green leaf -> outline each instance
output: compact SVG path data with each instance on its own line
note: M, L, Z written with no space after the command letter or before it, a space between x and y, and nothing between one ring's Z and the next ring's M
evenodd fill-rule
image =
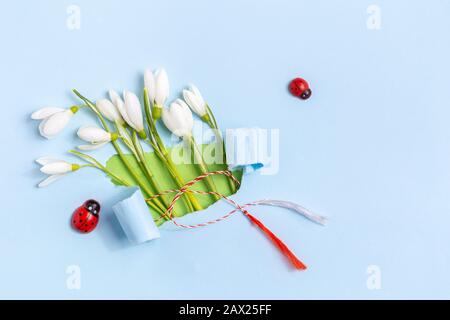
M145 159L155 177L163 190L178 189L176 184L167 169L164 163L158 158L154 152L145 153ZM106 162L106 168L131 185L136 185L131 176L118 155L114 155ZM184 182L190 181L201 174L198 170L198 166L194 164L175 164ZM229 178L222 175L214 175L212 178L217 187L218 192L226 196L229 196L236 192L238 188L233 192L230 185ZM176 204L173 212L176 217L180 217L185 215L191 213L185 204L179 199ZM212 196L194 194L204 209L216 202ZM128 154L124 156L129 160L132 167L141 174L144 180L145 176L141 170L133 155ZM227 170L227 164L210 164L207 171ZM204 180L194 185L191 189L196 190L209 191ZM160 218L159 214L148 208L159 226L167 221ZM169 154L182 154L183 151L182 146L168 149ZM237 170L232 173L240 183L242 179L242 170ZM214 149L212 145L199 146L205 154ZM176 194L171 194L165 197L170 202ZM121 184L112 178L112 182L117 185Z

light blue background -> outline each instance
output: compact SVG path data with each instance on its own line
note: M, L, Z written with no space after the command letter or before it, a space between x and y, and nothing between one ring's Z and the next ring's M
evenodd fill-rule
M3 3L0 22L1 52L1 167L0 298L360 298L450 298L449 224L450 202L450 82L449 1L349 1L142 1L20 1ZM95 122L86 112L78 114L61 136L49 142L37 135L37 123L28 119L31 112L45 105L69 106L77 102L69 92L74 86L94 100L103 96L108 88L140 90L143 68L166 67L172 85L172 99L187 83L196 83L212 105L222 128L253 126L280 129L280 169L278 175L248 177L236 199L247 201L269 197L296 201L331 218L329 226L321 228L292 213L277 208L256 208L252 211L288 244L310 267L306 272L294 272L275 249L241 214L222 223L192 232L163 227L161 239L138 247L129 246L109 208L123 196L123 190L113 187L102 174L90 170L80 171L43 190L34 187L43 178L33 160L42 155L68 156L65 151L80 143L73 134L79 125ZM87 198L99 199L103 205L102 219L96 232L80 236L68 226L72 211ZM286 89L289 80L298 75L310 80L314 96L306 103L290 96ZM66 26L66 7L72 3L81 7L81 31L70 31ZM382 30L369 30L366 26L368 5L376 4L382 9ZM81 290L66 289L66 268L70 265L81 266ZM376 264L381 270L381 290L367 290L367 266ZM205 213L189 217L187 221L202 222L229 209L224 204ZM113 149L108 148L95 154L105 161Z

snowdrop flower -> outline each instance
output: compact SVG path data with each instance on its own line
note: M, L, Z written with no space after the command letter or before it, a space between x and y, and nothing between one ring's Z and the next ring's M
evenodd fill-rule
M206 103L197 87L193 85L191 85L189 89L190 90L183 90L183 95L184 99L189 106L192 110L194 112L205 121L207 121L209 117L208 113L207 112L207 107Z
M186 138L190 137L192 135L193 123L194 125L192 113L187 104L181 99L177 99L176 101L172 103L168 109L163 109L162 114L162 119L165 125L171 132L179 137Z
M61 178L66 174L80 169L80 165L76 164L72 164L62 160L57 159L50 157L42 157L38 159L37 158L36 162L41 165L40 171L50 176L37 185L40 187L44 187L57 180Z
M156 77L156 90L155 99L156 105L163 107L168 97L169 93L169 82L167 74L165 70L161 69L157 72Z
M168 97L169 93L169 82L167 74L164 69L161 69L155 73L153 73L149 70L145 70L144 77L145 86L147 89L150 100L153 105L152 114L154 120L158 120L161 116L162 109Z
M104 130L100 128L93 126L86 126L80 128L77 133L78 137L83 140L90 143L89 145L82 145L78 147L81 150L94 150L99 148L112 141L116 141L118 137L118 133L111 133Z
M109 95L110 99L114 105L119 111L120 114L120 111L119 106L124 103L122 99L119 94L115 91L113 90L109 90Z
M146 133L144 127L142 110L141 105L137 96L133 93L129 91L124 91L123 95L124 97L124 101L115 91L111 90L109 92L110 98L114 105L116 106L122 117L128 125L138 132L139 136L143 139L147 138L146 137Z
M156 91L156 82L155 75L151 70L147 69L144 73L144 85L147 90L149 99L150 99L150 103L153 104L155 103Z
M74 105L72 108L66 109L54 107L46 107L39 110L35 112L30 117L35 120L41 120L39 127L39 131L42 136L48 139L54 138L57 135L66 127L72 117L80 108Z
M126 123L129 123L129 120L126 113L125 109L125 105L123 100L117 92L113 90L109 90L109 95L110 99L119 112L119 113L123 119Z
M121 125L125 122L124 121L118 110L118 109L115 104L113 104L110 100L106 99L102 99L98 101L97 101L96 105L98 109L104 117L105 117L112 122L116 122L120 125Z
M124 107L121 112L123 117L124 115L122 112L126 113L127 122L132 128L136 130L141 138L144 139L146 138L146 133L144 128L143 117L141 106L140 102L137 96L133 93L129 91L124 91L123 95L124 97Z

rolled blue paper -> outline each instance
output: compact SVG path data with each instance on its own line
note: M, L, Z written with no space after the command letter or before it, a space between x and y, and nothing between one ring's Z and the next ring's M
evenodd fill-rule
M262 163L254 163L252 164L243 166L244 172L244 174L249 174L257 171L264 167L264 164Z
M160 237L160 233L158 228L155 223L142 194L139 188L133 188L135 190L131 196L119 202L113 206L113 210L123 230L130 242L134 244L140 244Z
M239 128L235 129L226 129L226 145L227 163L230 170L239 169L243 169L243 174L249 174L259 170L265 166L267 161L266 155L264 154L265 148L261 147L266 141L265 137L266 133L264 133L262 129L256 128Z

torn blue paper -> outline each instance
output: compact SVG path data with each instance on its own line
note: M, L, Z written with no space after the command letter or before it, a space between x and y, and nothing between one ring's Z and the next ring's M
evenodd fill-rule
M160 237L160 232L154 221L143 196L139 188L136 187L135 190L131 196L119 202L113 206L113 210L121 226L130 242L137 244L143 243Z
M273 162L269 155L269 144L268 130L259 128L239 128L235 129L226 129L226 147L227 163L230 170L239 169L243 169L245 174L249 174L264 168ZM273 139L273 132L271 132L271 139Z

